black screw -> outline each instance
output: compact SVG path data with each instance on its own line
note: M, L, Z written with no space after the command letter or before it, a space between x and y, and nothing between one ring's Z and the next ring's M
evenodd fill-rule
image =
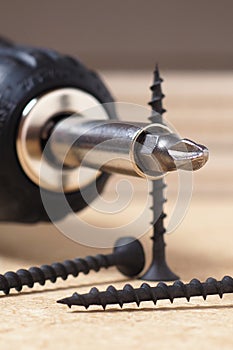
M149 281L173 281L178 279L179 277L171 271L166 262L165 251L166 245L164 241L164 235L166 232L164 225L164 219L167 217L163 210L163 206L166 201L164 194L164 189L166 186L163 179L159 179L154 181L153 182L153 189L151 193L153 199L153 203L151 208L153 212L153 234L151 239L153 240L153 256L151 264L148 270L141 278L141 279ZM163 80L160 76L157 64L154 73L154 79L153 83L151 87L152 93L152 98L149 104L152 108L152 114L149 120L154 123L158 123L163 124L163 115L166 111L163 107L162 101L165 95L162 92L161 84Z
M125 275L132 277L138 275L143 269L145 261L143 248L140 242L132 237L126 237L118 240L116 243L113 253L106 255L87 256L85 259L77 258L73 260L67 260L62 263L54 263L50 265L43 265L40 267L32 267L27 270L25 269L21 269L15 272L10 271L0 276L0 288L5 294L9 294L11 288L15 288L19 293L24 285L28 286L29 288L33 288L34 284L38 283L43 286L48 279L54 284L59 277L65 280L70 275L77 277L80 272L87 274L93 269L96 273L102 268L107 268L111 266L116 266L119 271Z
M167 299L173 303L173 300L177 298L186 298L186 300L190 302L190 298L196 296L202 296L205 301L208 295L219 295L220 299L226 293L233 293L233 277L225 276L220 282L213 278L209 278L202 284L197 278L186 284L180 281L175 281L173 285L168 285L162 282L159 283L156 287L152 287L146 283L143 283L140 288L133 288L130 284L126 284L122 290L118 290L113 286L109 286L105 292L101 292L96 288L92 288L88 294L79 294L75 293L70 297L56 301L59 303L70 306L75 305L83 306L87 309L91 305L101 305L105 309L107 305L114 304L119 304L121 308L125 304L135 302L139 308L140 302L147 301L153 301L155 305L158 300Z

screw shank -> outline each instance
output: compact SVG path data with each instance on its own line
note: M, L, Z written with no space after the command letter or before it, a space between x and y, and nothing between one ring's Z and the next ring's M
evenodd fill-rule
M219 295L221 299L224 293L233 293L233 278L229 276L225 276L221 281L217 281L213 278L209 278L203 283L196 279L193 279L190 283L186 284L180 281L176 281L173 285L168 285L162 282L155 287L152 287L145 282L140 288L133 288L130 284L125 285L121 291L112 286L108 287L106 291L100 293L97 288L92 288L89 293L81 295L74 293L71 297L60 300L58 302L63 304L67 304L68 306L77 305L83 306L87 308L91 305L100 305L104 308L108 305L119 304L122 308L123 304L135 302L138 307L142 301L153 301L155 305L158 300L164 300L168 299L172 303L175 298L186 298L188 302L191 297L201 296L205 299L210 295Z

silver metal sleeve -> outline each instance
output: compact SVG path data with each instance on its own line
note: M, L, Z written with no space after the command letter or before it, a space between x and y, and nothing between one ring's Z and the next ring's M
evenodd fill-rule
M72 168L82 165L88 167L105 171L106 172L123 174L144 177L144 174L137 165L135 159L135 153L133 149L136 142L144 132L145 126L148 132L148 124L144 123L137 123L118 121L106 121L102 120L88 121L79 116L74 116L66 119L58 123L54 129L50 137L51 151L58 161L64 163L65 166Z

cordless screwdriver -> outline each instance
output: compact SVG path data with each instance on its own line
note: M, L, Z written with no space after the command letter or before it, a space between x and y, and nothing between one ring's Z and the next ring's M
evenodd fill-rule
M129 122L120 120L114 107L113 98L104 84L96 73L88 69L77 59L47 49L18 45L4 39L0 39L0 148L1 156L0 179L0 221L30 223L50 221L42 202L40 191L44 191L51 202L59 200L63 191L72 210L76 212L88 205L82 195L83 191L87 193L90 200L94 200L96 193L101 192L111 173L117 173L156 180L166 173L179 168L190 171L200 169L208 159L208 151L206 147L187 139L182 139L164 124ZM84 166L85 177L77 181L80 166ZM57 219L62 219L67 213L57 210ZM62 192L59 181L59 172L62 166ZM95 113L89 113L91 108Z

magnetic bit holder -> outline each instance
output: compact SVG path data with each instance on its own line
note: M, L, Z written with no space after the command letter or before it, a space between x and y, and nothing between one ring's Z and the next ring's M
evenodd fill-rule
M205 147L187 139L181 139L175 134L165 125L118 121L105 121L107 120L86 121L79 117L75 116L66 119L57 124L52 131L49 141L50 146L49 149L58 162L70 168L77 168L81 165L87 167L111 173L116 173L147 178L154 180L169 172L181 169L190 171L199 169L205 164L208 159L208 151Z

